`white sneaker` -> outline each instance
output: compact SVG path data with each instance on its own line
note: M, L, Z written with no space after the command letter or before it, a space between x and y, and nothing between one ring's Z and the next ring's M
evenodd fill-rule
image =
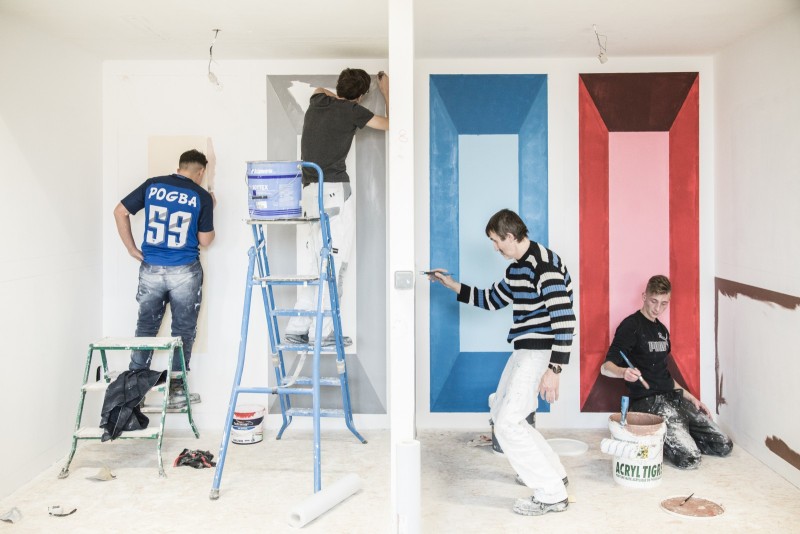
M526 499L517 499L513 507L513 511L518 514L528 516L540 516L550 512L562 512L566 510L568 506L568 499L550 504L537 501L534 497L531 497Z

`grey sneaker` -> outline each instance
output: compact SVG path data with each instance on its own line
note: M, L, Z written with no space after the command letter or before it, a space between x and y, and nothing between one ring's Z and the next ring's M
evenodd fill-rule
M186 395L183 383L179 381L175 381L170 383L170 389L167 406L168 409L179 409L184 408L187 404L186 399ZM190 393L189 398L190 403L194 404L202 402L199 394L195 393Z
M335 334L330 334L332 335L327 336L323 339L322 346L335 346ZM352 345L352 339L347 336L342 336L342 342L345 347Z
M562 512L566 510L568 506L568 499L550 504L537 501L534 497L531 497L526 499L517 499L513 507L513 511L518 514L528 516L540 516L550 512Z
M287 333L284 337L284 341L290 344L309 344L309 338L308 334L295 334Z
M519 474L515 475L515 481L520 485L524 486L526 485L519 475L517 475ZM563 485L564 483L565 488L569 486L569 481L567 476L566 476L562 479Z

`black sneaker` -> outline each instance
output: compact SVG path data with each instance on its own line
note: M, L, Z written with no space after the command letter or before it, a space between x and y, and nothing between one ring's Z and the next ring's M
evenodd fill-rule
M537 501L534 497L531 497L526 499L517 499L513 507L513 511L518 514L528 516L540 516L550 512L562 512L566 510L568 506L568 499L550 504Z

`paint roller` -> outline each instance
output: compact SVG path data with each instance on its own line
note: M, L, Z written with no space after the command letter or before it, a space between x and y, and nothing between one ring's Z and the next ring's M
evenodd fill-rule
M307 498L292 508L288 519L289 525L295 528L300 528L304 526L359 491L362 487L362 481L358 475L353 474L349 474L322 490Z

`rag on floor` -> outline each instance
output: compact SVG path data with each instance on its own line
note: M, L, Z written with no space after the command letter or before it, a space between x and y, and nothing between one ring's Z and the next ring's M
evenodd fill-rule
M106 391L102 409L100 426L104 431L101 442L116 439L124 431L138 430L147 428L150 419L141 412L140 405L147 392L154 386L166 381L166 371L156 371L148 369L122 372L114 381L110 383Z
M214 455L208 451L196 450L190 450L185 448L176 459L173 465L174 467L183 466L190 466L197 469L204 468L215 467L217 463L213 461Z

